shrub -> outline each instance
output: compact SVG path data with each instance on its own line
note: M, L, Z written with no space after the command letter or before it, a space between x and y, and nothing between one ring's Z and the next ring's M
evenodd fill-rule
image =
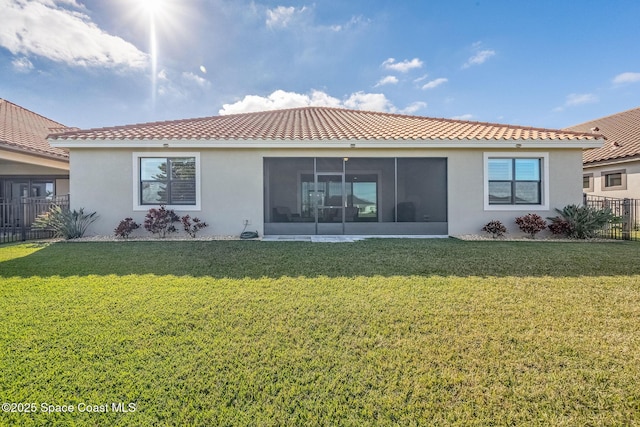
M609 208L599 209L586 206L568 205L561 210L556 209L560 216L548 219L555 221L564 221L568 224L566 234L569 237L581 239L595 237L597 234L605 225L620 221Z
M506 228L500 221L496 220L492 221L491 221L485 225L481 230L486 232L491 233L493 238L501 237L507 232Z
M195 217L193 219L188 215L186 215L181 218L182 225L184 230L192 237L195 238L197 233L199 230L208 226L206 222L201 221L199 218Z
M549 230L555 235L562 235L567 236L570 234L571 228L569 222L562 218L558 217L553 218L549 217L548 219L552 222L548 226Z
M41 229L49 229L53 231L55 237L60 237L67 240L82 237L90 225L99 218L96 212L85 214L83 208L77 211L75 210L72 211L68 208L64 208L56 205L51 207L49 211L38 216L33 223L33 227Z
M519 226L520 230L530 235L531 239L535 239L535 235L546 228L546 221L540 216L536 214L528 214L521 217L517 217L515 221L518 226Z
M149 209L145 217L144 228L148 231L155 235L157 234L160 238L164 238L167 233L178 232L173 223L180 221L179 216L172 210L167 210L165 206L161 205L159 209L153 208Z
M115 235L118 237L122 237L126 240L132 232L140 227L140 225L136 223L133 219L129 217L121 221L118 226L114 231Z

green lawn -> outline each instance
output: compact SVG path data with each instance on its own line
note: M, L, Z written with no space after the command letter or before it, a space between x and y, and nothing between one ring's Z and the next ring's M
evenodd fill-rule
M204 426L359 425L537 425L585 426L640 425L640 243L463 242L456 240L380 240L337 244L226 241L22 244L0 246L0 402L35 403L36 413L0 412L0 425L199 425ZM43 413L50 405L73 405L73 413Z

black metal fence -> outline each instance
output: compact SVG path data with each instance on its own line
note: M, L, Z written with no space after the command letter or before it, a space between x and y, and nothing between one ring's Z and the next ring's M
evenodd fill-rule
M633 240L640 241L640 199L624 199L604 197L584 194L583 204L587 206L599 209L609 208L615 216L620 218L620 222L608 225L600 233L601 237L622 240Z
M69 208L69 195L64 196L58 196L51 198L24 198L12 200L8 200L0 199L0 243L4 243L51 238L53 235L53 231L37 229L31 226L39 214L49 211L52 206L57 205L65 208Z

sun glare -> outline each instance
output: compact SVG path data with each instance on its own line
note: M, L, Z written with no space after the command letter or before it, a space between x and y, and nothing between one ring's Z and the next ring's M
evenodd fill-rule
M184 34L190 28L187 22L192 16L193 9L188 1L180 0L119 0L124 4L130 5L128 17L133 24L148 32L147 36L149 41L148 50L151 71L150 75L151 85L151 107L155 114L155 111L158 88L159 60L162 50L167 50L166 42L175 43L184 38Z
M156 101L157 85L158 61L158 38L156 32L156 21L160 15L167 12L166 7L166 0L137 0L142 13L147 15L149 22L149 35L151 68L151 96L152 110L155 110Z
M165 0L140 0L140 5L145 12L153 16L156 15L164 10L164 6Z

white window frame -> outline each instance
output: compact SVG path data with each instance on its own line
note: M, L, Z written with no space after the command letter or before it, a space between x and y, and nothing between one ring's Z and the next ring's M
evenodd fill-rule
M483 175L484 197L484 211L545 211L549 210L549 191L550 187L549 176L549 152L526 152L519 151L515 152L483 152ZM507 204L489 204L489 178L488 167L489 159L495 159L497 158L513 159L521 158L540 159L541 175L541 204L519 204L515 205Z
M201 181L200 152L175 152L160 151L156 152L132 152L133 170L133 211L148 211L150 208L159 207L161 204L153 205L146 204L140 205L140 158L158 157L157 158L191 157L195 158L195 185L196 205L164 205L169 209L173 209L183 211L201 211Z

